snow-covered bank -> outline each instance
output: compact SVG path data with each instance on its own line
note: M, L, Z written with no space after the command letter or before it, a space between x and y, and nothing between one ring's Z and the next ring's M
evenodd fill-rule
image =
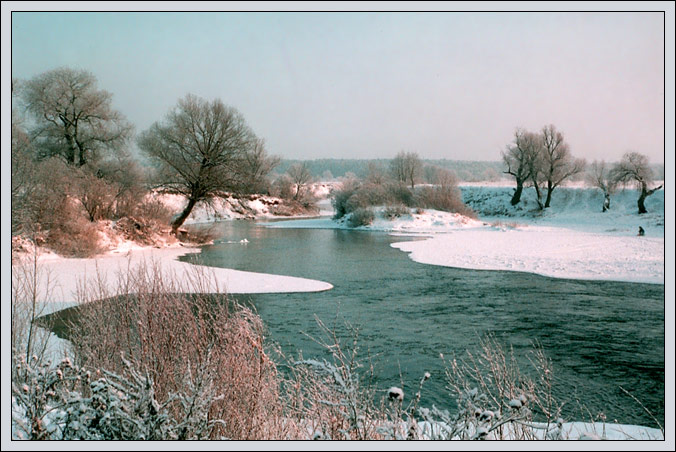
M196 206L185 221L185 225L207 223L218 221L240 219L264 219L315 216L326 212L326 203L330 208L330 202L327 198L330 188L327 184L315 183L309 187L313 197L319 201L316 209L305 207L298 202L267 195L256 194L244 195L223 194L222 196L212 198L208 203L201 203ZM154 195L158 200L173 212L177 213L183 210L187 203L187 199L182 195L162 193ZM323 205L321 201L326 201Z
M560 228L532 227L496 229L497 228L480 228L437 235L428 240L392 243L393 247L409 253L413 260L421 263L469 269L521 271L559 278L637 282L664 284L664 239L652 237L617 236L583 232Z
M224 292L236 294L249 293L270 293L313 292L331 289L332 285L324 282L302 278L242 271L222 268L196 266L190 263L178 261L178 257L191 253L200 253L198 248L173 247L157 249L151 248L135 249L122 253L111 253L94 258L80 259L59 257L52 255L38 260L40 275L38 300L44 302L68 302L77 300L78 290L82 289L82 284L101 281L111 294L115 293L119 273L124 273L142 263L151 264L157 263L164 273L169 277L175 277L179 281L188 281L196 271L204 271L206 276ZM13 272L15 278L20 272Z

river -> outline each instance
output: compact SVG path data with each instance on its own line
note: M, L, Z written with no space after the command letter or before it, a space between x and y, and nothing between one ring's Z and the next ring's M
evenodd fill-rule
M421 405L453 409L455 400L445 388L444 368L440 353L448 359L479 351L479 341L490 333L507 347L511 347L524 369L530 365L527 357L534 342L539 342L554 365L556 397L565 402L563 415L586 421L601 412L611 421L656 426L651 417L619 387L631 392L660 420L664 421L664 285L558 279L523 273L499 271L476 271L418 264L388 244L408 239L383 233L317 229L274 229L246 221L231 221L216 224L222 238L213 245L204 246L200 255L186 255L181 260L194 260L205 265L317 279L334 284L334 289L325 292L236 296L239 301L252 304L268 326L270 338L289 356L302 349L304 357L328 357L328 353L309 337L321 337L316 317L347 339L347 324L359 329L360 357L374 361L379 389L402 385L410 398L424 372L432 373L422 392ZM249 244L234 243L246 238Z

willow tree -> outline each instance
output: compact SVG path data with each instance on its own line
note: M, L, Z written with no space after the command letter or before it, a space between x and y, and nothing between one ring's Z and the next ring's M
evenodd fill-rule
M510 202L512 206L517 205L520 201L524 185L531 177L531 172L535 170L533 163L538 157L541 141L539 135L520 129L516 129L514 136L514 141L501 156L506 167L504 173L513 176L516 182L516 188Z
M645 204L645 199L663 187L663 185L650 189L648 187L653 181L653 174L649 164L648 157L642 154L635 152L630 152L624 154L620 162L615 165L611 171L611 177L616 183L623 184L635 184L640 193L637 203L639 214L648 213Z
M543 127L541 135L542 136L541 159L541 175L547 187L547 193L544 208L550 207L553 192L561 183L575 175L584 171L586 164L585 160L574 158L571 154L569 146L564 140L563 134L552 125Z
M157 165L157 186L185 196L188 201L184 209L172 222L172 230L175 234L196 205L209 199L220 191L227 191L243 186L243 163L246 154L256 143L256 137L242 116L235 108L224 105L220 99L209 101L189 95L179 101L176 107L170 111L162 122L155 123L146 131L141 134L138 141L139 148Z
M31 131L32 138L40 157L50 157L58 155L64 158L69 165L82 166L105 151L120 149L131 135L132 128L120 113L113 109L111 105L112 96L108 91L97 89L97 81L94 75L86 71L67 68L59 68L38 75L25 83L22 92L27 111L32 115L34 126Z

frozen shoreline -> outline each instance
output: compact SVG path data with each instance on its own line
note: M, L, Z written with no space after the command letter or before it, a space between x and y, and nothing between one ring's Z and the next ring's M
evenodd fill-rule
M410 258L419 263L477 270L495 270L527 272L555 278L617 281L658 284L664 284L664 239L651 237L614 236L576 231L560 228L529 228L509 230L482 229L436 235L428 240L392 243L393 247L409 253Z
M174 247L161 248L134 248L124 251L112 252L92 258L66 258L54 255L48 255L38 258L38 267L40 274L38 285L38 301L48 303L65 303L77 301L79 289L85 284L98 283L100 280L111 294L115 294L118 275L145 263L149 265L158 264L164 274L170 277L176 277L178 281L187 281L193 274L202 272L219 291L235 294L271 293L312 292L328 290L334 286L325 282L302 278L196 265L178 260L180 256L200 252L200 248Z

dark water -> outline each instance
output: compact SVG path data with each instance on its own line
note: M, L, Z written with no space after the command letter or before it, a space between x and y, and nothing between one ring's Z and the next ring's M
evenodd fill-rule
M253 304L269 328L270 335L288 355L302 349L304 357L328 357L327 352L306 336L322 337L314 316L346 335L346 322L360 329L361 357L373 356L380 388L403 384L410 396L424 372L429 371L433 376L424 386L421 405L453 409L454 403L446 389L440 352L447 358L463 355L466 350L478 352L480 339L490 332L504 345L511 346L525 369L528 365L527 354L537 340L553 362L557 397L566 403L564 414L579 420L589 420L588 414L583 418L578 408L582 402L593 416L602 411L609 420L655 426L653 420L640 406L621 391L620 386L633 394L662 422L664 418L664 285L554 279L525 273L455 269L414 263L404 253L388 246L395 241L408 240L380 233L334 230L298 229L270 229L247 222L223 222L218 225L225 241L249 240L249 244L221 243L203 247L198 260L206 265L310 278L330 282L335 289L318 293L249 295L237 298Z

